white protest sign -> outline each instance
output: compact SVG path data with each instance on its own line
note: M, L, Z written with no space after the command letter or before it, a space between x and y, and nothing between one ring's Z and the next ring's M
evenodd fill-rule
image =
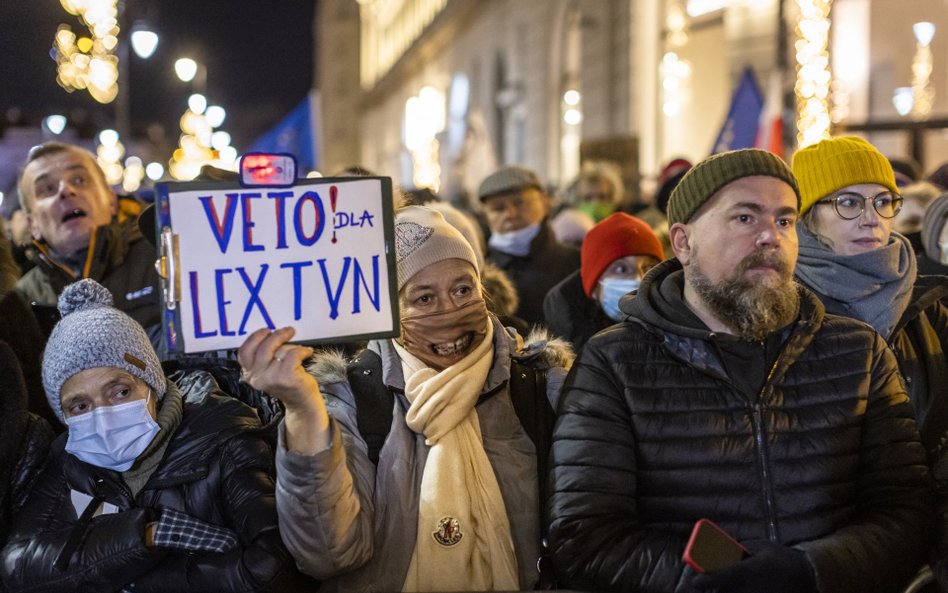
M195 352L238 348L255 329L291 326L296 329L294 342L343 341L398 335L397 306L394 259L391 184L390 178L340 178L336 179L301 179L292 187L240 187L230 183L172 183L158 185L157 227L175 236L171 284L177 288L172 304L166 290L164 323L170 351Z

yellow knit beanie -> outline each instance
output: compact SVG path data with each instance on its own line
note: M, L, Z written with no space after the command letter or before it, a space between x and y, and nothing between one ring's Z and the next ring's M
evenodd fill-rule
M798 181L801 195L801 215L805 213L819 200L845 187L852 185L872 183L881 185L894 192L898 192L893 170L887 158L871 144L862 138L853 136L847 136L826 139L797 151L792 157L792 170Z

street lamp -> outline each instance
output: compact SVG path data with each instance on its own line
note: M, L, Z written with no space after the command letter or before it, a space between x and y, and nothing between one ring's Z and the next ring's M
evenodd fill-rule
M190 82L195 78L198 68L197 62L190 58L181 58L175 61L174 67L176 74L181 81L186 82Z
M894 90L893 97L893 104L898 114L903 117L909 114L912 110L914 103L914 99L913 92L911 87L899 87Z
M158 34L149 28L148 25L142 22L137 22L132 28L130 37L132 48L136 55L143 59L148 59L154 54L159 42L159 38Z
M62 133L67 123L66 117L60 114L55 114L49 116L44 119L44 127L54 135L58 135Z

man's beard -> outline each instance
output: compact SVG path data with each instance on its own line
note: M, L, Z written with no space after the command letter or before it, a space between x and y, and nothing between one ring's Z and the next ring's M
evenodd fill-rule
M688 281L695 292L704 302L714 316L734 330L739 337L752 341L763 341L773 332L788 325L797 317L799 310L799 294L795 283L792 279L792 270L787 262L776 252L757 251L741 261L737 268L735 277L714 283L703 274L696 258L690 267ZM779 279L763 278L757 282L746 281L743 276L747 270L760 265L774 266L779 275Z

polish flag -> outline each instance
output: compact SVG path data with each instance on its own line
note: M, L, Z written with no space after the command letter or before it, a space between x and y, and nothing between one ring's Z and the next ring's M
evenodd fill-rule
M757 134L753 147L767 150L783 158L784 157L783 140L782 101L782 73L778 70L774 70L771 74L764 106L761 111Z

